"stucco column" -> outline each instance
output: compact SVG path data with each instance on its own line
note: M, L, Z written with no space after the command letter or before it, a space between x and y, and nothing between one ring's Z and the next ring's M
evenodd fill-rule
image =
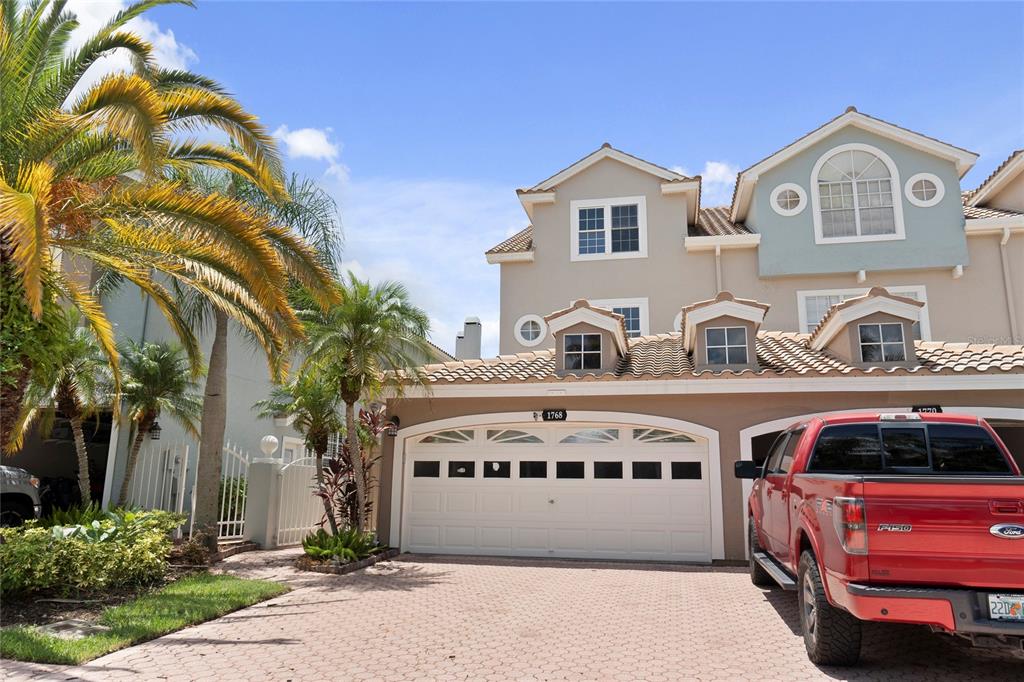
M280 478L283 465L279 458L258 458L251 462L248 472L247 494L245 518L245 539L257 543L264 549L271 549L277 547L277 535L280 505Z

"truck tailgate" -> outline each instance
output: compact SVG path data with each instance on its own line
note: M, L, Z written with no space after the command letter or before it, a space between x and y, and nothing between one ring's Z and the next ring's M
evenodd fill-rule
M868 562L872 583L939 584L953 586L1024 589L1024 538L1001 537L991 532L992 527L1001 524L1024 525L1024 478L911 476L864 477L864 495L868 530Z

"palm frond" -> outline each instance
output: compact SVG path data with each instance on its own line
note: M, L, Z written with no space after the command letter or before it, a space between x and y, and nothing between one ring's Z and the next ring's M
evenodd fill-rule
M88 90L72 108L73 113L95 119L108 133L131 142L143 171L152 172L155 168L164 143L162 130L166 122L161 100L151 83L136 75L113 74L104 78Z
M27 301L34 316L38 319L42 316L43 280L50 261L48 221L48 211L53 179L53 168L47 163L23 163L13 188L0 177L0 232L13 246L10 257L21 279Z

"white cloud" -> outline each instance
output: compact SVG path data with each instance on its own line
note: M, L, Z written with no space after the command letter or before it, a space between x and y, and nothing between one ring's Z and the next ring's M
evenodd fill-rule
M727 161L705 161L703 170L699 173L693 173L680 166L676 166L671 169L686 175L700 174L702 178L701 189L701 205L707 207L728 204L731 200L736 177L739 171L738 167L731 165Z
M314 128L303 128L295 130L290 130L287 125L281 125L272 133L285 144L288 156L294 159L306 158L317 160L332 162L336 160L340 152L339 146L330 140L331 128L320 129Z
M188 69L198 61L198 57L192 49L177 41L173 31L161 29L158 24L142 16L130 20L122 30L133 31L152 45L154 61L160 66L169 69ZM127 7L127 2L120 0L69 0L66 9L76 15L79 25L71 34L68 45L68 52L80 47L99 30L118 12ZM132 66L130 56L124 50L117 50L97 61L88 71L72 94L72 101L90 85L109 73L131 70Z
M483 251L504 239L510 231L521 229L527 223L513 188L458 180L429 180L390 178L355 179L330 182L338 201L345 230L345 255L341 267L375 282L387 279L402 281L410 290L414 302L430 314L432 327L431 341L452 353L455 339L466 316L479 316L483 325L483 356L497 354L499 307L498 267L487 265Z

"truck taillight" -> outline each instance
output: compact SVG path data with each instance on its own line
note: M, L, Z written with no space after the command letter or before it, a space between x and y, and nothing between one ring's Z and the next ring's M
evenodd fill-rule
M837 497L833 501L833 522L842 547L848 554L867 554L868 546L866 512L863 498Z

